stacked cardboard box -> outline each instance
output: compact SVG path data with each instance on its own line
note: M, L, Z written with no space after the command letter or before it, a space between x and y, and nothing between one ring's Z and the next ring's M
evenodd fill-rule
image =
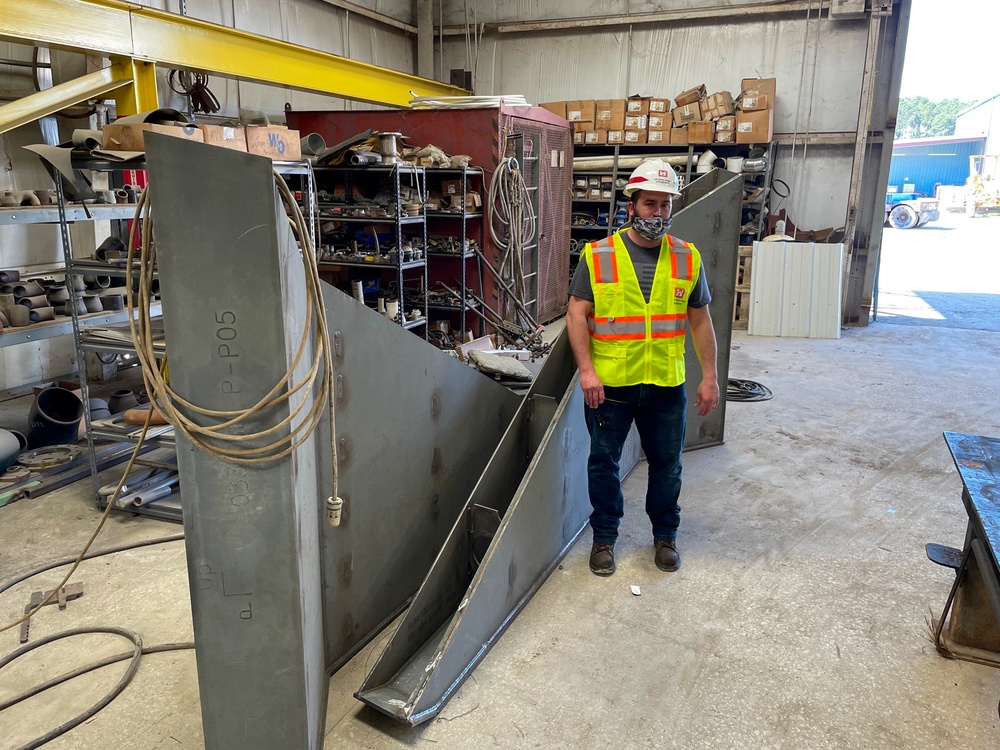
M776 98L776 78L766 79L743 79L739 101L739 111L736 116L736 142L751 144L769 142L773 135L773 117Z
M574 145L607 145L745 143L766 143L773 135L773 113L775 102L775 78L765 79L743 79L739 96L735 98L728 90L709 94L704 83L677 94L671 109L671 100L663 97L632 95L625 99L577 100L544 103L540 106L567 119L573 126Z

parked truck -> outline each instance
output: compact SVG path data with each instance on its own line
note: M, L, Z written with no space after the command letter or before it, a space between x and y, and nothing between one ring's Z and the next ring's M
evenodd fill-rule
M939 220L939 200L932 198L922 197L915 193L887 193L885 208L885 220L891 227L899 229L908 229L924 225L929 222Z

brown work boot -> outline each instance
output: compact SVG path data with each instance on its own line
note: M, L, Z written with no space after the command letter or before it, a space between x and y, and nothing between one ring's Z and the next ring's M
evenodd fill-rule
M614 557L614 546L611 544L594 542L589 563L590 569L595 575L602 576L609 576L613 574L616 569Z
M657 540L654 542L655 552L654 562L658 568L663 571L672 572L678 570L681 564L679 552L677 550L675 541Z

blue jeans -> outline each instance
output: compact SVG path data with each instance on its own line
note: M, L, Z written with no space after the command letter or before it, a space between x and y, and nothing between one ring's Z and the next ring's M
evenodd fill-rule
M653 536L656 541L675 541L680 518L681 453L684 442L687 402L684 385L669 387L644 384L624 387L605 387L605 400L596 410L585 406L585 418L591 437L591 449L588 462L588 479L590 499L593 509L590 519L594 542L613 544L617 541L619 523L625 511L619 469L623 446L634 420L648 464L648 483L646 499L646 511L652 523Z

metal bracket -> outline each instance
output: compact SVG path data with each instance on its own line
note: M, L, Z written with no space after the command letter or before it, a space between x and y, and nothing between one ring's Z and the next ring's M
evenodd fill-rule
M83 596L83 582L74 582L66 585L58 590L56 597L46 601L44 606L57 605L59 610L65 610L68 602ZM50 590L45 592L39 591L33 592L28 603L25 607L24 614L28 615L42 604L45 599L54 593ZM20 643L25 644L29 641L30 616L21 623L20 636Z

